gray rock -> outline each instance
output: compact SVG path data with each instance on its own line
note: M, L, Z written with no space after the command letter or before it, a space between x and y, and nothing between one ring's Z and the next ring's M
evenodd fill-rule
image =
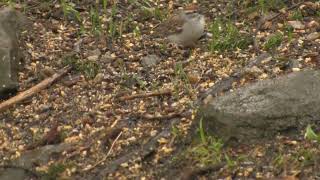
M143 57L141 61L141 64L146 68L154 67L156 65L160 62L160 58L156 55L148 55L144 57Z
M89 52L89 56L86 58L90 61L94 61L94 62L98 60L101 54L101 51L98 49L94 49L96 50L93 50Z
M11 168L6 168L6 169L2 171L0 169L0 179L3 180L13 180L11 179L20 180L31 179L25 170L21 169Z
M0 168L0 179L3 180L9 180L13 179L16 180L35 179L39 179L33 171L35 165L43 165L48 163L52 157L53 156L61 153L70 149L75 146L73 145L75 144L71 144L61 143L63 144L53 145L47 145L33 150L27 151L24 153L18 158L14 160L13 161L9 166L8 164L8 168Z
M113 62L111 61L114 60L114 56L113 58L110 52L107 52L101 56L101 61L105 63Z
M273 138L278 134L295 135L299 133L299 130L304 129L307 125L320 119L320 71L306 70L308 71L295 72L277 79L261 81L256 83L225 94L225 95L214 98L207 98L207 104L202 105L198 114L194 126L199 126L199 121L201 118L205 132L211 135L215 135L227 141L232 139L241 142L249 142L264 138L268 139Z
M53 156L55 154L59 154L73 147L74 145L75 144L60 143L62 144L52 145L47 145L33 150L27 151L24 153L17 159L13 161L13 165L26 168L27 169L32 169L35 163L36 164L44 164L48 163L52 155Z
M9 8L5 8L0 11L0 98L3 98L9 95L8 94L16 91L18 87L18 72L20 68L19 65L21 61L22 55L19 48L18 36L20 29L22 25L26 24L27 19L20 13L16 11Z

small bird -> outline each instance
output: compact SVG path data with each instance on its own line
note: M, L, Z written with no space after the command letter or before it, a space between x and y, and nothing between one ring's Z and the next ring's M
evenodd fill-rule
M194 46L197 41L206 33L204 32L205 26L205 18L202 14L197 13L196 6L190 6L192 7L188 7L183 10L179 10L179 12L170 17L170 18L161 25L160 26L160 33L167 37L167 39L171 42L184 47L190 47Z

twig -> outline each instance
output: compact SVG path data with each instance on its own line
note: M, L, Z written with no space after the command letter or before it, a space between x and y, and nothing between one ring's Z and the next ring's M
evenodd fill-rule
M138 157L142 159L153 153L156 149L158 145L158 141L160 138L167 137L170 135L172 126L177 124L182 120L178 118L169 123L168 123L167 127L161 132L159 134L152 138L145 144L140 148L136 149L131 150L133 151L128 152L122 156L112 161L107 164L105 169L101 171L100 172L94 179L102 179L112 172L113 174L122 163L127 162Z
M8 100L1 103L0 106L0 112L1 112L13 105L26 99L41 91L49 86L59 78L66 74L67 73L71 70L71 67L67 67L69 66L65 67L57 73L56 72L53 76L46 79L42 81L38 84L25 91L24 91L17 95L13 97Z
M85 171L87 171L91 170L103 162L106 161L106 160L111 153L112 150L115 144L122 134L123 131L121 131L115 139L112 144L110 148L109 149L109 150L105 156L100 160L92 166L87 168L82 169Z
M136 94L125 96L120 97L119 99L122 101L129 100L137 98L151 97L154 96L167 95L171 95L172 91L169 89L161 89L163 90L159 90L155 92L144 93Z
M114 146L116 141L119 139L122 134L123 131L122 130L113 142L106 156L107 158L109 156Z
M127 127L127 123L122 122L112 126L106 130L101 131L97 131L94 133L93 133L91 137L87 137L88 140L90 141L86 143L86 144L79 148L75 148L71 151L69 152L72 153L68 155L67 159L71 158L79 154L83 151L91 148L94 143L96 143L96 139L103 139L103 141L106 141L110 144L111 140L115 139L125 126L126 127ZM105 142L103 142L104 145ZM99 137L96 137L97 136Z
M153 30L157 28L157 27L161 25L161 23L159 23L157 24L151 28Z

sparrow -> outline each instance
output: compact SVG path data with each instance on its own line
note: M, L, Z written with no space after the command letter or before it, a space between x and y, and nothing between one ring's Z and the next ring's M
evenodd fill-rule
M164 35L171 42L184 47L190 47L194 46L197 41L205 34L205 17L197 12L195 7L193 6L189 8L185 8L184 10L180 10L176 13L173 14L173 15L160 25L160 33Z

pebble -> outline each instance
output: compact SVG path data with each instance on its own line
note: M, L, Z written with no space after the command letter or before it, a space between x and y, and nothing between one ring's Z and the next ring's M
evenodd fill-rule
M320 38L320 33L318 32L314 32L309 34L306 36L306 38L307 40L312 41L317 39Z
M305 27L304 23L303 25L301 21L288 21L289 26L290 25L295 29L304 29Z

